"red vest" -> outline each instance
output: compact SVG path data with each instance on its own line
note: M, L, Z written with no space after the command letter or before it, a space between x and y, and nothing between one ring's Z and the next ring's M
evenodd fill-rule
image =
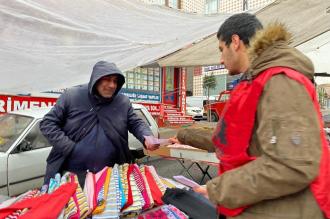
M320 130L323 130L323 123L321 116L319 105L317 100L314 86L309 79L302 74L291 69L282 67L274 67L264 71L251 81L241 81L232 92L230 99L220 119L216 130L213 135L213 144L222 152L219 167L219 175L227 171L238 167L257 158L248 155L247 151L251 140L259 98L262 93L264 86L273 75L280 74L284 74L288 77L304 85L314 104L314 106L319 115ZM330 155L326 138L324 131L320 131L320 136L322 143L322 153L318 177L311 183L310 188L320 208L329 219L330 217ZM218 210L222 214L233 217L239 215L246 207L234 209L229 209L222 206L218 206Z

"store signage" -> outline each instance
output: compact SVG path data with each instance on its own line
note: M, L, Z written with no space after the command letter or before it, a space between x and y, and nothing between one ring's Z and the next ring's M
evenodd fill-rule
M140 102L138 103L146 107L149 112L150 112L152 116L159 116L160 114L161 108L161 104L159 103L152 103Z
M185 114L186 108L186 68L181 68L181 72L180 76L181 75L180 79L181 89L181 93L180 97L181 101L181 107L180 105L181 112L184 112Z
M213 65L211 66L205 66L203 67L204 71L205 72L218 70L225 69L225 66L223 65Z
M55 105L57 98L37 97L25 96L5 95L0 95L0 113L5 113L13 111L28 109L32 109L42 107L46 107Z
M143 92L129 91L125 89L122 89L121 93L127 96L131 99L136 100L153 101L160 101L160 94L152 94Z

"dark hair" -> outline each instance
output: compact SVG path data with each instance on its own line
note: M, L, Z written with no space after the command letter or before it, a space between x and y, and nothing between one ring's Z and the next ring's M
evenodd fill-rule
M225 21L220 27L217 34L217 38L220 40L224 41L227 46L229 46L232 41L232 39L231 41L232 35L237 34L247 47L248 45L249 47L250 40L255 34L258 30L262 29L263 27L261 23L256 17L255 15L247 13L239 13L241 14L237 14L233 15L227 19Z

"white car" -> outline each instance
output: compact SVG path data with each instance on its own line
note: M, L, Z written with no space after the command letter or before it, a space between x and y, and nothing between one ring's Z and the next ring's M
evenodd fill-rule
M197 121L202 120L203 120L203 110L199 107L195 106L191 106L187 104L186 109L186 114L192 116L193 119Z
M20 194L34 188L42 186L44 176L46 167L46 160L51 149L51 146L46 139L41 133L39 129L39 124L45 114L49 112L50 108L39 108L41 109L25 110L10 113L0 116L0 196L12 196ZM159 130L157 124L145 107L139 104L133 104L135 113L149 125L155 137L159 137ZM143 146L133 135L129 133L129 147L135 157L143 155Z

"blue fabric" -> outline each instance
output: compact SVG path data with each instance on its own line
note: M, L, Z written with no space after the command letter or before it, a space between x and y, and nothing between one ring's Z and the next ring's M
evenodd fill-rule
M98 124L103 128L105 134L116 149L118 158L117 161L120 164L131 162L131 156L128 145L128 130L142 143L144 142L144 136L150 136L152 133L148 125L134 113L134 110L127 96L118 93L125 81L125 78L121 72L114 64L101 61L94 66L89 84L87 84L69 89L63 93L57 101L55 106L44 117L40 124L40 130L53 147L47 160L47 166L45 180L45 184L48 184L49 179L62 170L63 165L72 151L83 138L91 132L94 127ZM109 75L118 75L119 78L116 93L110 98L101 98L95 91L95 87L98 81L103 77Z

